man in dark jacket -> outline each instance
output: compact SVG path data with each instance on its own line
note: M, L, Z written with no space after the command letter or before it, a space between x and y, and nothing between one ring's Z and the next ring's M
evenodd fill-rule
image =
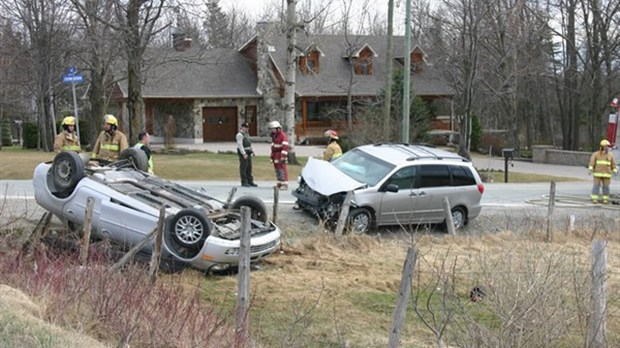
M252 161L251 157L255 155L253 151L248 131L249 125L244 122L241 126L239 131L235 136L239 161L239 167L241 182L241 186L246 187L254 187L259 186L254 183L252 172Z

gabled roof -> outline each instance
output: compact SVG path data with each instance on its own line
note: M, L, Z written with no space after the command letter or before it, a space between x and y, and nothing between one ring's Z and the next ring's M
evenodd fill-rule
M201 50L192 48L181 52L172 48L149 51L144 66L151 66L144 75L144 82L142 88L143 98L212 98L235 97L258 97L256 76L243 56L235 49L219 49ZM127 96L127 82L123 80L120 84L123 95Z
M387 36L350 35L346 37L341 35L315 35L305 36L299 35L297 41L298 47L306 47L312 44L319 46L324 54L320 59L320 72L316 74L296 75L296 93L300 96L341 96L346 94L349 87L350 71L351 71L347 57L353 56L366 47L370 47L381 56L373 58L373 75L353 75L352 96L374 96L379 95L385 84ZM426 65L422 74L413 74L411 79L413 92L418 95L425 96L450 96L454 94L453 89L447 84L438 70L431 65ZM286 71L286 36L282 34L267 38L271 45L275 47L275 52L271 52L271 57L281 71ZM404 57L404 37L396 36L393 40L393 57L397 63L397 57Z

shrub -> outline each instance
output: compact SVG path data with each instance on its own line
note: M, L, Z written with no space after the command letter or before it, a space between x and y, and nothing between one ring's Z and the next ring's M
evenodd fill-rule
M480 121L477 115L473 115L472 118L471 142L471 150L476 151L478 151L481 143L481 139L483 134L483 131L481 126Z
M494 156L502 156L502 148L504 148L506 144L504 134L500 133L486 133L481 136L480 146L483 153L488 153L490 147L492 146L491 151Z
M23 125L23 147L29 149L33 149L38 147L38 128L36 123L30 122L25 122Z
M11 127L10 119L6 118L4 118L1 125L1 138L2 146L11 146L12 144L12 139L10 125Z

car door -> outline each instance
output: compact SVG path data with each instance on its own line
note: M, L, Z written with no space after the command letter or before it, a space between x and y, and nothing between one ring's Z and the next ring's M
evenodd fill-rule
M400 169L393 173L384 183L381 187L381 208L377 215L377 221L378 225L391 225L400 224L407 225L413 222L413 217L412 213L415 203L412 199L412 190L415 185L416 170L416 166L408 166ZM398 192L389 192L385 190L387 186L392 184L398 186Z
M412 196L415 201L415 207L414 216L417 223L436 223L444 220L443 201L443 197L450 197L454 189L451 185L450 173L448 165L442 164L425 164L419 166L417 186L412 192Z

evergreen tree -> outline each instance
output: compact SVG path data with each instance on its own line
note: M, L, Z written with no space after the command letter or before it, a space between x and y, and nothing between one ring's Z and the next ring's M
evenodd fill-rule
M207 0L206 4L207 10L207 18L204 23L209 48L232 48L233 44L231 36L230 23L228 16L222 9L219 4L219 0Z

